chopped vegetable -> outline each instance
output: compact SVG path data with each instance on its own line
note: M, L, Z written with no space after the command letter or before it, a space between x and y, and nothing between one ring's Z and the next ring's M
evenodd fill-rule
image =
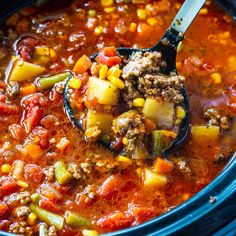
M33 203L38 204L40 199L40 195L37 193L35 193L31 195L31 199Z
M104 64L110 67L118 64L121 62L121 59L118 55L117 57L116 48L113 46L109 47L107 47L102 50L98 55L95 60L99 63L102 64Z
M108 66L106 65L102 65L99 71L99 78L101 79L105 79L107 75L108 70Z
M28 62L26 62L17 57L14 57L12 61L11 61L9 65L11 68L10 76L9 77L9 81L12 81L19 82L31 80L36 77L43 73L45 70L45 68L38 65L33 64Z
M37 223L37 219L38 219L36 214L32 212L28 215L27 221L30 226L32 226L36 224Z
M65 137L62 137L56 145L57 149L61 150L59 151L64 151L71 143L69 139Z
M97 125L95 125L87 129L86 130L84 134L85 137L89 140L96 140L101 133L101 131Z
M88 96L91 97L95 97L98 99L98 103L106 105L114 105L117 103L119 94L118 88L108 81L99 79L94 77L90 77L89 79L88 88Z
M3 164L1 167L1 172L5 174L8 174L9 173L11 169L11 165L7 164Z
M63 161L59 161L54 164L55 168L55 175L57 180L59 184L63 184L67 183L72 179L72 175L71 174L67 169L65 163Z
M94 31L95 35L97 35L97 36L102 34L104 29L104 27L100 25L101 26L97 26Z
M104 7L108 7L112 5L113 4L113 0L101 0L101 5Z
M48 236L48 232L47 225L46 224L41 222L39 225L39 236Z
M201 141L203 139L212 140L217 140L219 138L220 132L220 127L218 126L206 126L200 125L198 126L196 125L191 127L192 138L195 140Z
M115 76L109 76L109 78L108 78L112 84L119 88L119 89L123 89L125 86L124 82L122 80Z
M69 87L75 89L79 89L80 88L82 83L80 79L74 77L70 79L69 83Z
M128 164L132 164L132 160L127 157L123 156L124 155L119 155L118 157L118 161Z
M161 174L159 174L147 168L144 168L143 172L144 176L143 175L144 181L144 186L147 187L163 187L167 184L167 180L168 181L166 176Z
M20 92L21 96L24 96L35 93L37 90L36 86L33 84L26 84L28 85L24 85L20 87Z
M13 164L10 174L14 179L20 179L22 177L24 169L24 165L23 161L19 160L16 160Z
M151 98L147 98L144 105L143 110L143 114L148 118L154 121L157 125L159 127L171 128L173 126L174 116L174 104L172 103L166 102L164 101Z
M83 55L76 63L73 69L73 71L79 74L84 74L87 70L90 66L91 68L92 63L90 59L85 55Z
M94 126L98 126L98 127L101 131L101 132L105 134L109 134L110 133L113 117L111 113L94 112L93 110L88 110L87 115L87 120L86 127L87 129L92 127Z
M137 98L133 100L133 106L138 107L143 107L145 102L145 99L141 98Z
M28 183L24 181L18 180L17 183L17 185L23 188L28 188L29 186L29 184Z
M40 145L33 143L29 143L25 145L24 148L27 152L29 156L35 159L37 159L43 156L44 155L44 151L41 149Z
M67 224L73 227L80 227L89 228L91 224L90 220L84 217L70 211L66 211L65 215L66 223Z
M83 236L98 236L98 232L95 230L88 230L86 229L82 231Z
M34 204L30 204L30 208L32 212L34 212L39 219L43 221L49 225L53 225L57 228L55 229L61 230L63 228L64 222L64 218L61 216L57 214L50 212L39 207Z
M154 162L153 169L158 173L163 174L167 174L171 172L173 170L174 166L171 162L165 159L160 158L156 158Z
M39 86L40 89L45 90L49 89L53 87L55 83L57 83L66 79L71 75L70 72L65 72L51 76L47 77L42 77L38 80Z

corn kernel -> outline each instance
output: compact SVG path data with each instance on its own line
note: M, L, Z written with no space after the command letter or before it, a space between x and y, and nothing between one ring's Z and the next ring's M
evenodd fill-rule
M11 165L7 164L3 164L1 167L1 171L2 173L6 173L6 174L10 172L11 168Z
M184 117L185 119L186 112L181 106L177 106L176 109L176 118L182 120Z
M50 54L50 49L46 46L39 46L35 47L35 54L39 56L49 56Z
M113 66L108 70L107 75L108 79L110 76L115 76L119 78L122 72L123 71L119 69L119 66Z
M27 183L24 181L18 180L17 183L17 185L23 188L28 188L29 187L28 183Z
M105 7L104 9L105 13L111 13L115 11L115 7Z
M137 9L137 15L140 20L142 20L146 19L147 15L147 13L145 9Z
M117 77L112 75L112 76L109 77L110 82L114 85L120 89L123 89L125 86L124 82L120 79Z
M21 86L20 91L21 96L25 96L36 92L37 89L36 88L35 84L27 84L29 85L25 85Z
M208 9L206 8L202 8L199 13L199 14L204 15L208 14Z
M214 81L216 84L220 84L221 82L221 74L217 73L213 73L212 72L211 77Z
M129 27L129 31L132 32L136 32L137 26L138 25L134 22L132 22Z
M101 0L101 5L104 7L108 7L112 5L113 5L113 0Z
M108 70L108 66L106 65L102 65L99 71L99 78L101 79L105 79L107 75Z
M122 141L124 145L128 145L128 140L125 136L122 140Z
M133 106L138 107L143 107L145 102L145 99L141 98L137 98L133 100Z
M152 17L147 19L147 23L152 26L156 25L158 22L156 18Z
M132 160L122 155L118 156L118 161L123 162L127 164L132 164Z
M177 47L177 53L181 51L183 47L183 45L182 41L180 41Z
M103 33L104 27L102 26L97 26L95 29L94 33L96 34L94 35L101 35Z
M82 235L85 236L98 236L98 232L95 230L88 230L86 229L82 231Z
M30 226L32 226L36 224L37 220L38 219L36 214L32 212L28 215L27 221Z
M91 17L95 17L96 15L96 10L91 9L91 10L88 11L88 16Z
M68 87L75 89L79 89L80 88L82 83L80 79L73 77L75 78L71 78L68 85L70 86Z

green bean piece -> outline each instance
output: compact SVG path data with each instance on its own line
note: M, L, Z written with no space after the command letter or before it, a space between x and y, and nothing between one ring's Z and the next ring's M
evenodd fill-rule
M70 76L70 72L65 72L51 76L47 77L42 77L38 80L39 84L39 88L43 90L49 89L53 87L55 83L57 83L64 80Z
M90 220L84 217L74 213L70 211L66 211L65 216L67 226L68 225L74 227L81 227L88 228L92 225L91 224Z
M48 236L48 231L47 227L45 223L41 222L39 226L39 236Z
M164 144L164 139L163 141L164 137L163 133L159 130L156 130L152 132L152 155L157 156L161 156Z
M31 199L33 203L38 204L40 199L40 195L37 193L35 193L31 195Z
M43 221L49 225L52 225L56 227L56 229L61 230L63 227L64 223L64 219L63 217L59 215L48 211L41 208L34 204L30 204L30 207L31 211L35 213L39 219Z
M59 161L54 164L55 168L55 176L59 184L64 184L69 182L72 178L72 174L68 171L64 162L63 161Z

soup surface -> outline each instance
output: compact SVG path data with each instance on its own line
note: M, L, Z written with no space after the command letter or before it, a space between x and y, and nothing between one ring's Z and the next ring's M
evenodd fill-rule
M182 4L176 0L143 1L139 0L128 1L116 0L86 1L75 0L62 2L54 1L40 8L27 7L9 17L1 28L0 35L0 196L0 229L21 235L76 235L93 236L99 233L109 232L137 225L156 217L172 209L188 199L208 184L223 168L235 149L236 143L236 43L235 39L236 29L235 24L229 16L219 10L212 2L208 1L189 29L183 42L178 48L176 67L179 75L184 76L190 98L191 114L191 131L185 144L165 159L158 153L154 159L138 159L133 156L118 155L103 148L95 143L85 141L83 135L70 122L64 111L63 91L68 74L73 73L75 91L80 94L86 93L90 72L78 70L79 61L84 55L89 56L105 47L120 46L144 48L154 45L161 37ZM96 99L91 99L89 105L96 110L99 103ZM154 122L150 119L149 128ZM125 146L126 140L121 140ZM82 103L77 103L78 108Z

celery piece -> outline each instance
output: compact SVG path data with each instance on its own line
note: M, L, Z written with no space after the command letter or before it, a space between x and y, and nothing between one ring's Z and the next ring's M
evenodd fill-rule
M84 217L74 213L70 211L66 211L65 216L67 226L68 225L74 227L81 227L88 228L92 225L91 224L90 220Z
M72 178L72 174L68 171L64 162L63 161L59 161L54 164L55 168L55 176L59 184L64 184L69 182Z
M39 84L39 88L43 90L49 89L53 87L55 83L57 83L64 80L70 76L72 74L69 72L65 72L51 76L47 77L42 77L38 80Z
M56 229L61 230L63 227L64 223L64 219L63 217L59 215L48 211L41 208L34 204L30 204L30 207L31 211L35 213L39 219L43 221L49 225L52 225L56 227Z

